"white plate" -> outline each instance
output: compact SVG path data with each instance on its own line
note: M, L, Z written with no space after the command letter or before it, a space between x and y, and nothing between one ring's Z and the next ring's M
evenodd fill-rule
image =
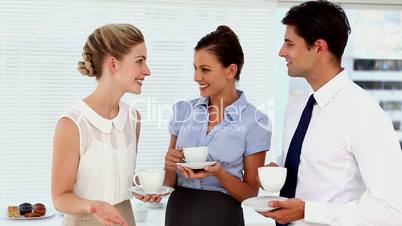
M276 200L280 201L287 200L287 198L278 196L258 196L260 197L255 197L249 198L245 200L241 203L243 207L249 207L254 209L255 211L260 212L264 212L276 209L277 208L269 207L267 202Z
M130 191L140 195L152 195L150 194L160 195L164 196L169 194L174 191L174 188L168 187L163 185L159 192L155 193L149 193L145 192L141 186L134 186L129 189L129 191Z
M207 166L210 166L216 164L216 162L214 161L211 161L207 162L202 162L186 163L175 163L178 165L192 169L202 169Z
M44 216L38 217L32 217L26 218L28 217L21 216L18 218L16 218L8 217L7 207L5 207L5 209L0 216L0 218L11 220L31 220L42 219L51 217L56 213L53 210L46 207L46 214Z

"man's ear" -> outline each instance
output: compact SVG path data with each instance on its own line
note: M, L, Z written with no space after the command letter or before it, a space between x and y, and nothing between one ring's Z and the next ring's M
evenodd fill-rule
M328 45L327 41L326 41L323 39L319 39L315 41L314 45L316 48L316 53L320 53L328 51Z
M107 68L113 73L119 70L119 63L117 59L115 57L111 56L107 56L106 61Z
M226 76L228 80L230 80L234 78L235 77L238 70L238 68L236 64L231 64L225 69L227 70L227 74Z

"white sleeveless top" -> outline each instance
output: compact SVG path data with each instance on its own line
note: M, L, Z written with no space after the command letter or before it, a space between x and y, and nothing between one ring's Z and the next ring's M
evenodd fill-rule
M62 117L67 117L74 121L79 129L80 139L80 159L74 187L74 193L78 196L87 199L105 201L113 205L121 202L130 198L131 194L128 190L132 185L132 177L134 173L136 162L136 111L124 102L119 102L119 113L115 118L110 120L104 118L99 115L82 100L78 100Z

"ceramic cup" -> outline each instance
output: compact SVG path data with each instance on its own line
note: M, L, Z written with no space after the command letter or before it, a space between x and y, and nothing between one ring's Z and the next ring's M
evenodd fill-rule
M202 162L206 162L208 157L208 147L206 146L202 146L198 147L187 147L183 148L183 152L185 159L186 162L189 163Z
M160 192L161 189L163 185L165 174L165 170L159 169L138 169L133 177L133 181L136 186L141 186L142 188L146 193L153 194ZM137 180L137 177L139 182L138 184Z
M287 169L283 167L265 166L263 167L259 167L258 170L258 176L262 187L265 191L275 193L280 191L284 184L286 179Z

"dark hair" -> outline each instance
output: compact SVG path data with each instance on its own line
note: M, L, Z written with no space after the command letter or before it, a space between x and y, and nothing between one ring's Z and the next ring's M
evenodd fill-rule
M197 51L203 49L210 51L215 55L221 64L225 67L227 67L231 64L236 64L238 68L235 78L237 82L240 78L240 73L244 63L244 56L243 51L237 36L229 27L224 25L219 25L216 30L212 32L201 38L194 49Z
M317 1L309 1L293 7L287 12L286 16L282 19L282 23L286 25L291 25L295 26L297 34L304 38L308 45L312 46L316 40L321 39L325 40L328 44L329 49L336 57L340 63L351 29L347 17L343 9L336 4L323 0L319 0Z

